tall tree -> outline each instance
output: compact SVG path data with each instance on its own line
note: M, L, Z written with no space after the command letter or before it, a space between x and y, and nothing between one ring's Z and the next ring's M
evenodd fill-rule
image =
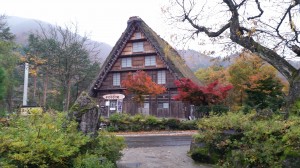
M256 76L252 76L253 83L254 84L248 87L250 88L245 89L246 94L247 92L247 97L245 101L245 104L251 107L255 107L259 109L271 108L274 112L275 111L281 108L284 104L284 95L282 90L283 88L281 81L272 76L265 76L264 78L258 77L260 78L256 78Z
M300 56L300 40L299 42L300 27L296 24L299 20L300 15L299 10L300 4L300 0L269 1L257 0L230 0L208 1L180 0L175 0L173 7L174 11L168 10L177 22L182 21L187 22L189 31L192 37L201 33L203 33L215 41L226 39L254 53L273 66L288 80L290 87L288 98L289 105L300 99L300 70L292 66L285 58L287 57L291 58Z
M4 96L5 92L5 82L4 84L6 77L5 72L3 68L1 66L0 69L0 100L2 100Z
M252 87L256 86L258 81L263 81L268 78L269 78L273 81L277 81L283 85L283 84L282 80L278 77L278 71L270 65L262 60L261 58L250 53L244 52L238 58L234 60L233 64L229 67L228 66L229 81L234 87L232 95L231 94L231 99L234 99L236 103L240 105L244 105L245 101L246 100L248 95L245 90L252 90ZM283 92L281 89L281 93L283 94Z
M1 107L0 108L5 109L7 109L8 112L12 112L14 104L13 101L14 96L16 99L15 91L15 87L17 84L16 72L15 72L18 62L19 58L15 50L17 48L14 42L13 43L14 35L10 32L10 28L7 25L5 21L6 17L2 14L0 17L0 68L6 72L4 73L8 76L7 77L3 82L1 87L3 87L5 91L4 95L4 99L1 103Z
M4 15L0 15L0 40L3 41L8 42L12 42L12 41L15 37L10 31L10 27L8 27L6 21L5 22L6 16Z
M73 24L73 25L64 27L56 26L52 26L44 27L40 25L41 29L36 33L31 35L29 39L29 47L28 51L34 53L38 53L37 57L38 56L47 61L44 67L44 96L47 91L47 84L49 80L49 75L55 78L54 80L58 81L61 92L64 98L64 110L69 110L70 102L76 100L71 100L71 95L72 87L77 83L94 71L89 72L85 71L91 67L95 67L89 58L90 55L99 53L98 48L92 47L89 45L91 44L89 40L86 36L83 37L79 35L77 25ZM44 98L45 101L45 95Z
M213 65L207 68L203 68L199 69L195 72L196 77L206 85L213 82L217 80L221 83L226 84L228 84L228 80L229 76L227 75L229 75L226 69L226 68L223 67L219 65Z

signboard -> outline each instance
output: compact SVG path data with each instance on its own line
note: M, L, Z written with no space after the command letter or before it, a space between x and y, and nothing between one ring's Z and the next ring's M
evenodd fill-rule
M32 113L41 113L43 112L43 108L42 107L28 106L24 106L20 108L20 114L24 116L30 115Z
M106 94L108 95L104 95L103 98L107 100L115 100L124 99L125 97L125 95L121 94Z

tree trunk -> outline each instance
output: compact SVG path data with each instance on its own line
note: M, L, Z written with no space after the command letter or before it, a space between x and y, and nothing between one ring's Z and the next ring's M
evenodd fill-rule
M289 89L289 93L287 99L287 105L288 107L292 107L292 106L295 102L300 100L300 73L299 73L291 80L289 80L290 87Z
M65 111L68 111L70 102L71 87L71 82L70 79L67 83L67 89L66 102Z
M37 78L38 77L34 76L34 84L33 95L33 99L34 103L37 103L36 96L36 90L37 86L36 88L37 82Z
M46 106L47 92L48 83L49 77L47 72L46 75L46 76L44 80L44 84L43 97L43 107L45 107Z
M8 89L7 92L6 99L7 107L7 111L10 113L12 113L13 109L13 87L12 87Z

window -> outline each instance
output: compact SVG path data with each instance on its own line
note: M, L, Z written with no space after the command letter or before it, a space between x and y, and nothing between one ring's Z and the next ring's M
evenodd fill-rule
M144 50L143 42L135 42L137 43L133 43L133 50L131 51L136 52L143 52Z
M157 83L160 84L166 84L166 75L165 71L158 71L157 78Z
M113 76L113 86L120 86L120 73L114 73Z
M148 74L150 76L152 81L155 81L156 80L157 72L153 71L149 71Z
M155 66L156 64L156 56L146 56L145 59L145 66Z
M135 35L135 39L141 39L141 32L136 32Z
M132 59L130 58L122 58L122 68L127 67L132 67Z
M110 100L110 108L114 108L115 111L117 104L117 100Z
M169 103L167 102L163 102L165 103L158 103L158 108L168 109L169 107Z
M144 102L144 107L145 109L149 109L149 102Z

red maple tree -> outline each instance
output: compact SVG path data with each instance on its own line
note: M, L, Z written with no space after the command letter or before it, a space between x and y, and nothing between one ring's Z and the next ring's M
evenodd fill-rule
M137 102L140 103L144 102L144 98L143 95L149 95L153 96L164 93L166 90L166 88L165 87L154 82L153 82L151 78L146 72L142 71L138 71L135 73L128 73L126 79L122 80L122 87L126 87L125 94L134 94L134 95L133 99Z
M206 86L199 86L191 81L191 80L186 78L182 78L182 79L177 80L173 83L178 87L178 94L173 97L175 100L186 101L191 103L192 104L197 106L202 105L206 105L217 104L221 102L226 98L228 91L232 89L234 87L231 85L221 86L217 80L211 83Z

